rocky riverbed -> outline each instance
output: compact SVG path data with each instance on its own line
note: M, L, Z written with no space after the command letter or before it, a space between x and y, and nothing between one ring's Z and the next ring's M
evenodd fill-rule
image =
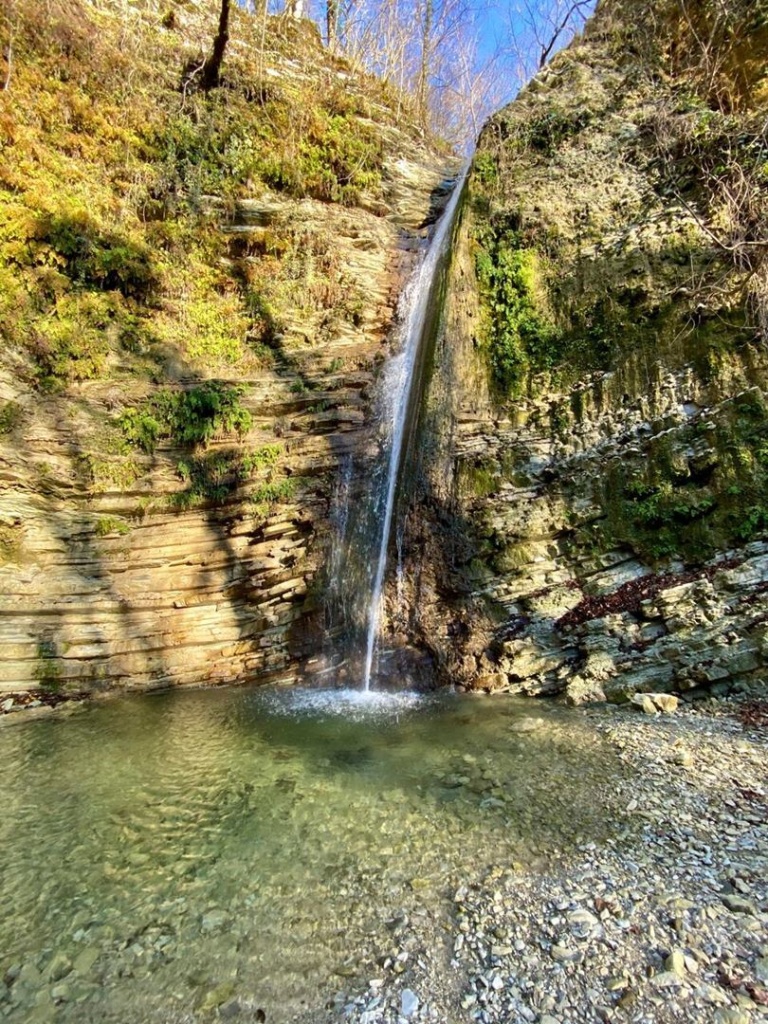
M507 696L224 688L99 701L37 717L38 709L5 716L0 743L5 812L0 818L0 1019L27 1024L205 1024L217 1020L279 1024L575 1024L678 1021L759 1024L768 1012L768 871L768 705L755 690L737 699L680 704L672 713L657 711L659 694L634 706L569 708Z
M366 988L339 995L328 1018L363 1024L406 1021L565 1024L580 1022L715 1022L719 1024L751 1024L768 1018L768 722L764 707L755 701L682 708L673 715L646 715L630 709L592 709L586 714L592 726L609 741L630 772L615 785L629 822L623 832L604 843L588 842L558 860L523 866L502 861L474 881L472 864L457 870L453 910L446 935L429 932L436 921L426 910L394 923L393 949Z

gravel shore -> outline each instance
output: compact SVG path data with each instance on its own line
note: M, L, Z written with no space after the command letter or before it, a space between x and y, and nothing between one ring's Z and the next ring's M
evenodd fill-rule
M584 713L631 770L615 784L631 825L603 844L588 843L565 855L534 866L499 863L480 880L457 884L449 923L417 910L392 923L393 947L365 991L339 992L328 1018L356 1024L384 1024L406 1021L556 1024L598 1022L751 1024L768 1019L768 729L763 705L722 701L653 716L630 708L596 708Z

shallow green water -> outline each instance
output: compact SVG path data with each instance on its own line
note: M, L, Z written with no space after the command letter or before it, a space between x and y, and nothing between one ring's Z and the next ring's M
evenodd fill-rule
M365 709L354 701L336 715L325 705L297 707L294 693L239 689L120 699L64 716L0 728L0 973L12 984L0 992L0 1019L131 1024L210 1019L214 1006L236 997L249 1008L263 1008L271 1024L320 1013L332 994L372 975L392 945L392 920L404 914L428 915L438 943L446 939L452 891L495 865L538 865L579 843L600 840L619 827L611 795L623 765L582 714L543 710L513 699L446 696ZM533 731L518 731L523 718L543 720Z

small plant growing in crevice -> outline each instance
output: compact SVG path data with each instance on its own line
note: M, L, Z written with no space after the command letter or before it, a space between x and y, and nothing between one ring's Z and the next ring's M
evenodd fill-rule
M6 435L12 433L16 427L20 424L23 418L23 411L21 406L16 402L11 400L4 403L0 406L0 436Z
M94 530L97 537L104 537L113 534L124 536L130 532L130 526L124 519L113 516L101 516L95 521Z
M177 508L188 509L204 503L218 504L233 496L243 484L260 472L271 473L279 459L282 449L280 445L267 445L249 452L243 452L238 449L210 452L191 456L179 461L176 467L177 476L186 486L185 490L172 495L170 499L172 505Z
M295 478L290 477L279 480L266 482L258 486L251 494L249 498L255 514L260 517L266 517L275 505L289 501L293 498L296 492L297 483Z
M58 662L58 650L56 642L51 639L40 639L37 644L36 661L34 675L38 682L41 689L50 693L57 693L62 687L61 668Z

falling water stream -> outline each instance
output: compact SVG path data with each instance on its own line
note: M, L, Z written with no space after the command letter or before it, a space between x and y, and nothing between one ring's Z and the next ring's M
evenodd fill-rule
M384 488L384 512L381 520L375 571L371 587L367 618L366 649L362 688L366 693L370 688L375 650L378 636L382 593L399 476L403 453L407 443L407 430L414 401L418 400L421 375L417 370L428 330L431 303L435 296L437 279L446 257L467 171L466 168L459 177L424 258L416 270L404 293L400 351L391 361L385 380L389 392L388 402L391 418L389 422L389 451Z

